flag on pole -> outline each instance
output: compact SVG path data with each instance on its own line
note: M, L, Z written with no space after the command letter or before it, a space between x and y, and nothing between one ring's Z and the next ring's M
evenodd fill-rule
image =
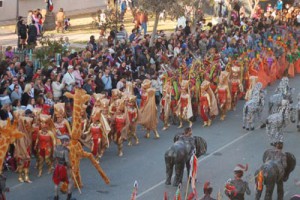
M182 200L180 191L181 185L180 183L177 189L176 193L174 197L174 200Z
M134 186L133 191L131 196L131 200L136 200L137 195L138 183L136 180L134 183Z
M191 193L188 195L187 200L191 200L198 199L198 197L196 189L193 189Z
M190 160L190 164L191 168L190 169L190 173L189 175L191 179L191 186L194 191L196 187L195 185L197 174L198 164L198 160L195 154L195 152L194 152Z
M164 199L162 200L168 200L168 196L166 190L164 193Z

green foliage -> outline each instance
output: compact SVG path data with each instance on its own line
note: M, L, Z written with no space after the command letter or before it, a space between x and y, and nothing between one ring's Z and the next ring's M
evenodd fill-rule
M169 16L174 17L179 17L183 15L184 13L184 8L182 2L178 0L140 0L139 3L140 10L141 9L151 13L156 14L162 12L164 9L168 14Z
M34 49L35 60L36 59L38 59L40 62L42 68L45 67L46 67L50 64L50 60L51 58L55 58L56 53L58 53L62 56L66 55L67 51L64 47L63 44L64 43L63 38L58 39L60 40L56 40L52 37L54 36L46 36L41 39L40 44L43 45L39 48Z

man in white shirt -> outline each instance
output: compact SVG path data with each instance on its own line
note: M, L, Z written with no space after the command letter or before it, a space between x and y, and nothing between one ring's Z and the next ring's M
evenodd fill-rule
M71 65L68 66L68 70L67 72L64 76L62 80L63 83L65 83L66 87L67 90L71 92L76 83L76 79L75 78L72 74L73 70L73 66Z

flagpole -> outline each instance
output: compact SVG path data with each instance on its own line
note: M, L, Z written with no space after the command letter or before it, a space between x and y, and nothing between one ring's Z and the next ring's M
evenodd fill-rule
M188 195L188 191L190 180L190 176L191 178L190 174L188 178L187 185L185 195L185 200L187 200Z

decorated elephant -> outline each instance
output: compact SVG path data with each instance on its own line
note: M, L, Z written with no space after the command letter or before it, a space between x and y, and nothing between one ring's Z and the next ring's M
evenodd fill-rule
M264 185L266 186L265 196L264 200L272 200L272 195L276 183L277 186L277 200L283 200L284 193L283 182L287 181L291 172L293 171L296 165L296 159L292 153L286 152L284 153L280 151L272 149L270 149L265 152L263 156L263 160L264 164L256 171L255 175L256 189L256 193L255 200L259 200L262 194Z
M184 167L185 167L186 165L188 174L189 174L190 166L190 159L194 152L197 157L198 158L206 153L207 149L207 144L205 140L201 137L197 136L183 136L185 135L179 136L178 135L174 137L174 144L167 150L165 154L166 174L166 179L165 184L170 186L171 182L171 178L173 173L173 168L175 165L175 178L173 184L174 186L178 186L181 182L182 183Z

